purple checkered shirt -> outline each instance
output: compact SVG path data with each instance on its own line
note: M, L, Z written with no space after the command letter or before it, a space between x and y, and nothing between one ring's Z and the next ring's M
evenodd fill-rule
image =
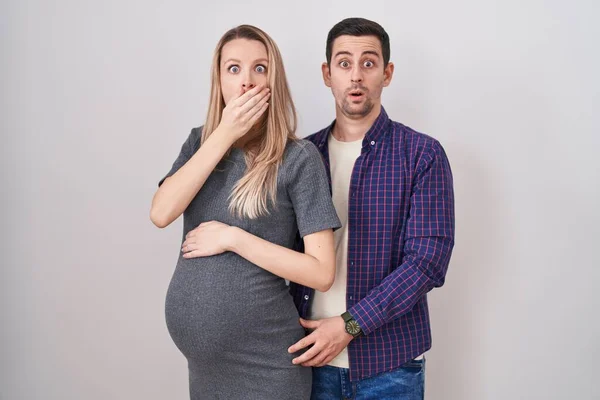
M390 120L382 106L380 114L364 138L361 153L355 163L350 182L348 220L349 227L346 306L365 333L349 343L350 379L355 381L397 368L431 348L431 333L426 294L432 289L443 285L454 242L454 206L452 174L445 152L437 140ZM307 318L313 290L291 282L290 289L301 316ZM316 145L323 155L329 177L328 137L334 124L308 137Z

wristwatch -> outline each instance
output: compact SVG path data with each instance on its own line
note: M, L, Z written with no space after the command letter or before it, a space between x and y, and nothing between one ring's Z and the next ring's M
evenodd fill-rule
M360 335L362 334L362 330L359 324L358 323L351 314L347 311L342 314L341 315L345 323L345 331L351 335L355 338Z

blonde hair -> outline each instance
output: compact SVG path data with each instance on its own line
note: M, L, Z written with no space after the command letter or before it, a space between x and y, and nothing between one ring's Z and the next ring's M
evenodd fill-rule
M251 25L241 25L226 32L217 44L212 61L210 98L206 121L202 133L201 144L205 141L219 125L225 105L220 80L220 66L222 49L226 43L239 38L259 41L265 46L268 53L267 84L271 92L270 103L258 126L261 137L257 145L245 152L246 172L234 187L229 198L230 202L229 207L230 211L237 216L252 219L268 214L269 199L275 205L277 186L277 175L288 140L296 140L297 116L288 85L281 55L276 44L265 32Z

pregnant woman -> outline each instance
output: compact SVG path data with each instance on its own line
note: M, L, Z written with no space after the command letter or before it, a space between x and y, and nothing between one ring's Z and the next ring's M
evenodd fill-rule
M296 113L290 94L280 53L276 45L268 35L256 27L243 25L226 32L218 43L213 60L210 102L205 125L191 131L171 169L161 182L152 202L151 219L158 227L165 227L182 215L184 228L181 251L168 291L166 301L166 318L169 331L175 343L188 360L191 399L258 399L262 400L309 399L311 390L311 369L292 364L294 356L286 350L305 335L284 279L323 291L328 290L334 280L335 266L333 230L340 226L331 198L326 171L320 154L313 144L296 137ZM304 245L304 253L292 249L298 234Z

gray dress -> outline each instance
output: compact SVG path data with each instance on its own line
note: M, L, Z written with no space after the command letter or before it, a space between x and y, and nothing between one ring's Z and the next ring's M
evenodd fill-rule
M284 279L264 270L232 252L227 252L213 257L185 259L180 256L166 296L166 319L168 328L174 342L188 360L191 399L249 399L266 400L309 399L311 388L311 369L291 364L293 356L286 349L305 335L298 321L299 317ZM242 150L234 149L219 164L184 213L184 235L203 222L214 220L235 226L269 241L289 248L293 247L297 232L302 236L323 230L340 226L331 198L325 168L320 154L312 143L302 140L288 144L278 175L276 206L270 208L270 214L254 220L234 218L228 211L228 198L234 185L244 174L246 167ZM167 177L175 173L192 156L199 146L201 128L195 128L191 133Z

